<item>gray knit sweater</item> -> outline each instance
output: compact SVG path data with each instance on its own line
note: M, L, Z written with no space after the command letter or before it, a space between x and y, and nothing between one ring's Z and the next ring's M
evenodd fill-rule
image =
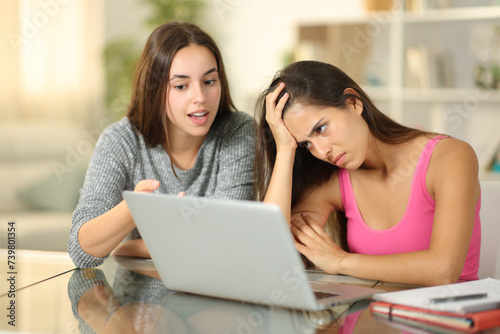
M169 156L161 145L152 148L147 146L142 136L126 118L109 126L101 135L94 150L87 172L83 187L80 192L80 200L73 214L72 224L68 244L69 254L77 267L94 267L99 265L108 257L98 258L87 254L81 247L78 241L78 232L82 225L88 221L107 212L121 202L123 190L133 190L138 182L145 179L155 179L160 181L160 187L156 193L177 194L182 191L191 196L199 196L237 200L246 200L253 199L254 193L252 172L253 168L255 143L254 132L254 120L250 115L243 112L235 112L213 124L206 139L200 148L194 167L188 170L182 170L174 167L178 180L173 173ZM139 232L135 229L127 236L126 240L140 238Z

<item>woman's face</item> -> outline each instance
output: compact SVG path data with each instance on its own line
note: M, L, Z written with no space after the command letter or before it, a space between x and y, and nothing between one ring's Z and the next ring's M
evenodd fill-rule
M221 95L221 87L216 59L209 49L205 47L192 44L176 52L171 64L167 89L167 120L169 135L175 136L180 135L198 137L206 136L216 116Z
M367 125L361 115L363 109L360 102L348 103L346 109L340 109L332 107L322 107L297 103L291 106L285 114L283 119L285 125L299 145L306 147L317 158L342 168L353 170L359 168L365 159L366 154L369 130Z

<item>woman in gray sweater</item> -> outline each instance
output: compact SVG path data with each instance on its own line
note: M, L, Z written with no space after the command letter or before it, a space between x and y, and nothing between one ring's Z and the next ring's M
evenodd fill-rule
M201 196L237 200L253 200L254 192L252 174L255 147L253 118L248 114L237 111L231 99L220 51L212 38L195 25L185 23L171 22L158 27L148 39L136 70L132 97L127 116L106 128L99 139L90 162L78 205L74 212L68 247L71 258L78 267L92 267L100 265L109 255L149 257L149 253L140 237L128 208L121 195L123 190Z

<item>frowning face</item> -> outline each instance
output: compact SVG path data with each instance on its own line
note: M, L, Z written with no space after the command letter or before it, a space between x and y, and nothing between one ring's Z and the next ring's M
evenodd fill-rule
M283 120L285 125L300 146L306 147L316 158L330 163L339 167L353 170L359 168L364 161L367 150L367 139L369 134L369 130L367 124L361 116L363 108L359 103L355 102L350 104L348 103L346 108L342 109L331 107L325 107L296 103L289 108L285 114Z

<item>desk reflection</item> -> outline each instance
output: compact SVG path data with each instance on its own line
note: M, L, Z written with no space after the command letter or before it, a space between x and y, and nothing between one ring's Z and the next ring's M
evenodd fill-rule
M278 307L251 304L177 292L166 288L159 279L137 272L118 267L111 287L101 269L77 269L69 280L68 291L74 316L79 322L80 333L198 333L240 333L244 334L279 333L351 333L359 314L358 310L366 308L367 304L359 303L339 306L326 311L315 312L285 309Z

